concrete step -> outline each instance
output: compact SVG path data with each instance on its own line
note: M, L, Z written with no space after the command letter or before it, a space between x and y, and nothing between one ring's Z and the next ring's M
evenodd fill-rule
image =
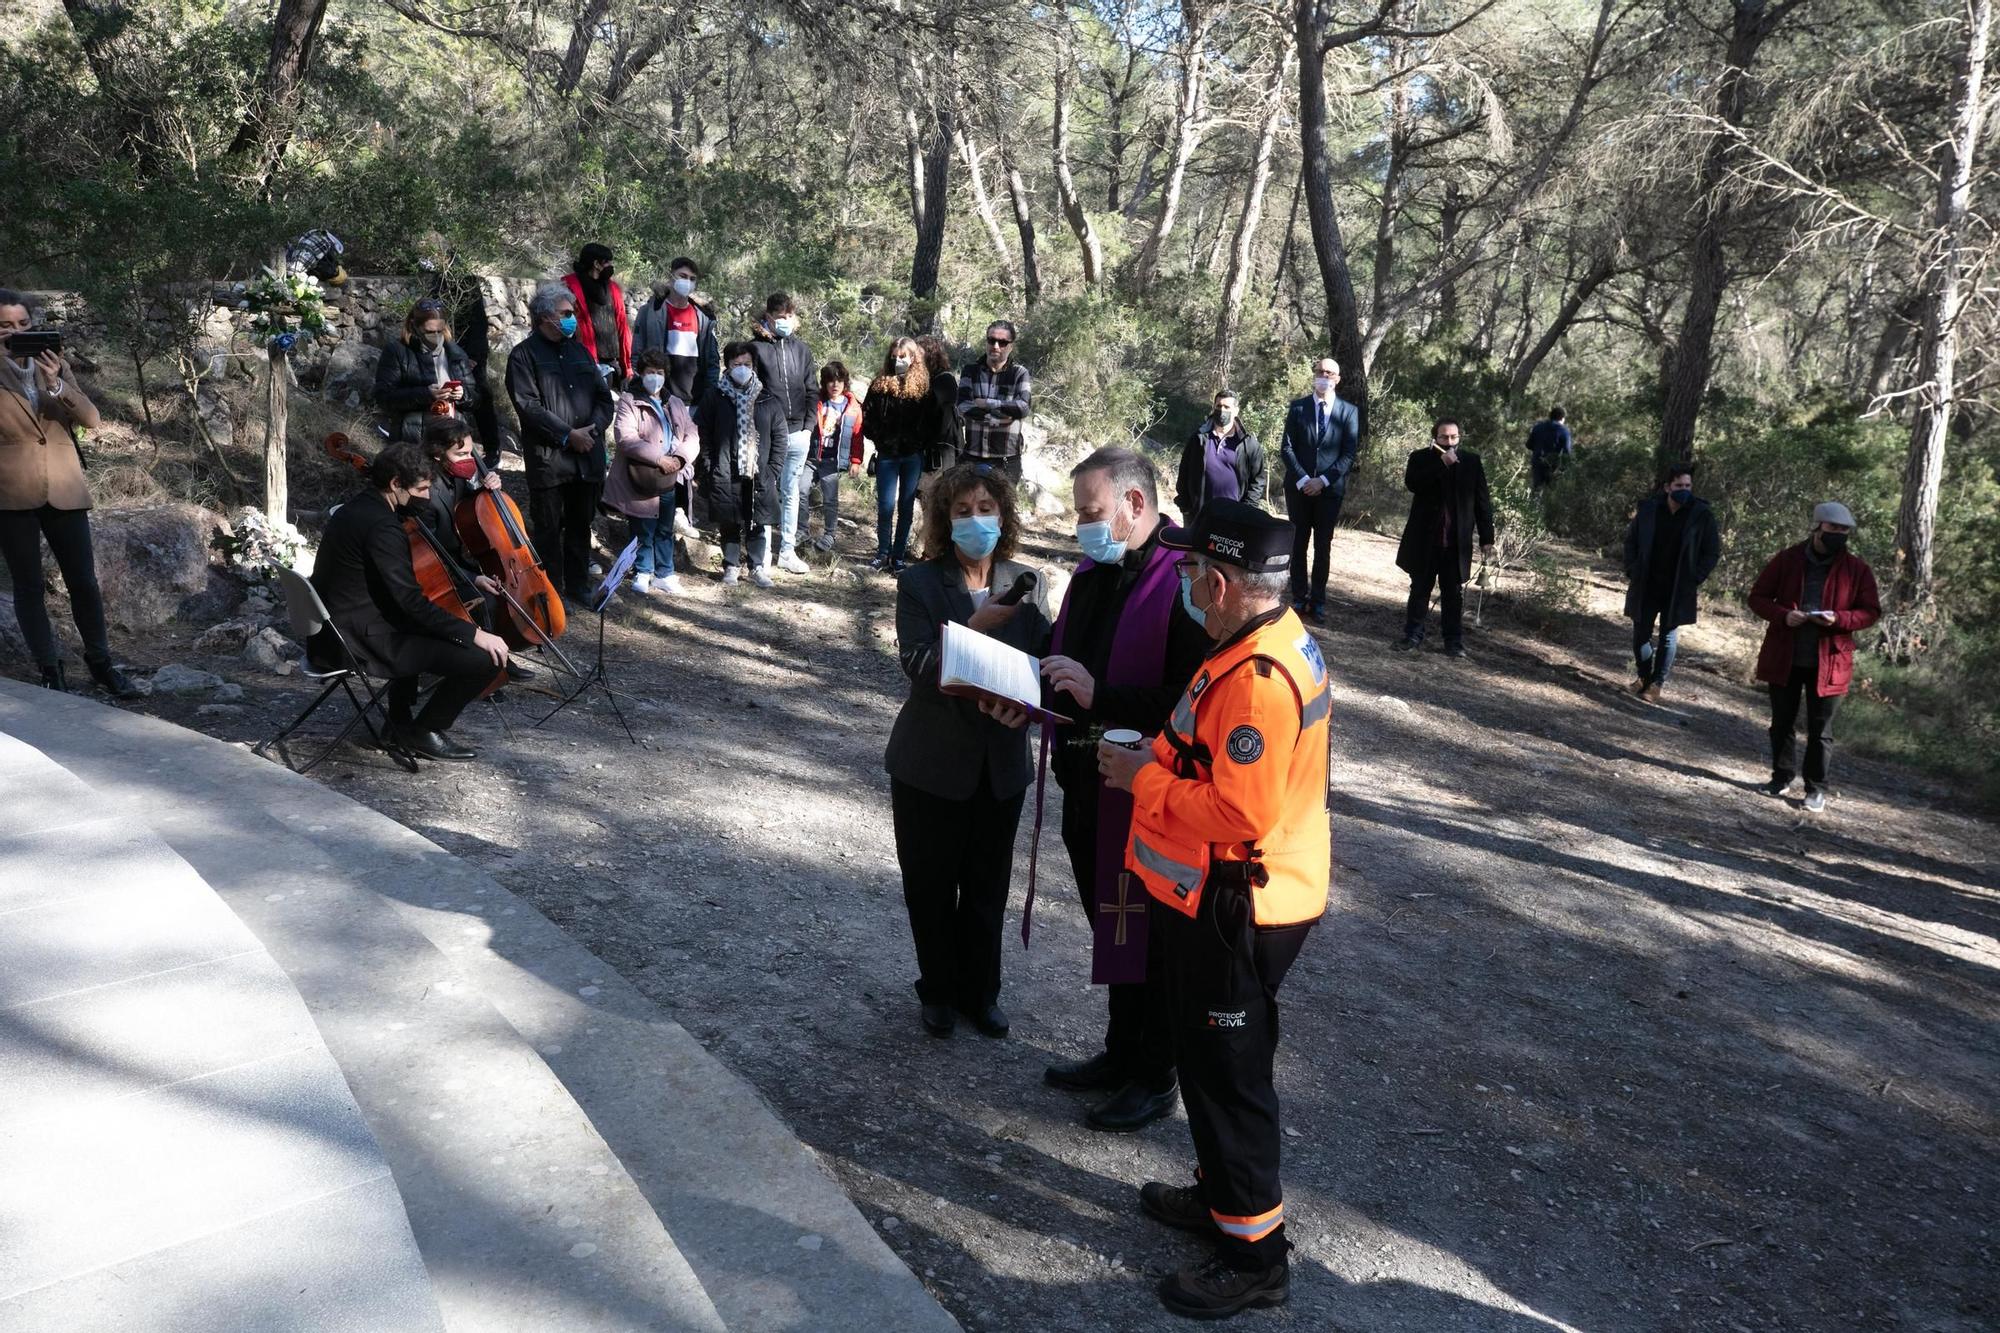
M350 946L343 921L388 928L356 907L295 912L289 904L361 890L378 897L450 969L448 999L485 1004L537 1050L673 1238L727 1327L740 1333L853 1330L940 1333L956 1326L765 1103L616 973L487 876L386 817L247 752L157 721L68 697L36 710L47 694L0 680L0 728L48 741L71 770L157 804L162 829L191 864L243 881L251 927L261 935L295 913L318 923L300 933L298 966L313 974ZM418 1058L426 1045L398 1030L372 1036ZM301 988L308 998L339 979L314 975ZM357 1058L368 1050L366 1023L357 1019ZM259 840L285 844L280 854L258 856ZM287 875L286 887L265 887L257 875ZM378 1129L393 1163L397 1138ZM422 1242L426 1229L414 1204L411 1218ZM346 1064L345 1038L328 1042Z
M142 823L20 740L0 734L0 1211L0 1329L337 1329L432 1333L443 1325L387 1162L297 992L270 954L183 860Z

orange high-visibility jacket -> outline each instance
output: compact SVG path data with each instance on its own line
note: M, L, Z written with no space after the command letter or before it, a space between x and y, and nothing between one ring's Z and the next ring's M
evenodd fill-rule
M1155 763L1140 769L1133 782L1134 812L1126 862L1155 899L1192 917L1213 871L1241 875L1249 886L1256 925L1275 926L1315 920L1325 912L1331 874L1331 839L1328 803L1330 686L1320 649L1294 612L1290 610L1210 656L1192 681L1153 748Z

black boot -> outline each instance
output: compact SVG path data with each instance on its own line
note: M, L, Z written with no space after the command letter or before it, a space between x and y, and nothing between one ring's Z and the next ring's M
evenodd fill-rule
M66 682L63 664L59 661L41 664L40 668L43 687L67 693L68 687Z
M1115 1089L1125 1083L1125 1077L1108 1052L1100 1052L1086 1060L1049 1066L1045 1069L1044 1080L1049 1086L1078 1091Z
M1178 1101L1177 1084L1171 1084L1162 1092L1137 1081L1125 1083L1107 1102L1090 1111L1085 1120L1089 1128L1111 1132L1133 1132L1172 1113Z
M1221 1234L1198 1189L1154 1181L1145 1183L1139 1191L1141 1209L1147 1215L1171 1227L1213 1237Z
M1234 1266L1229 1259L1219 1253L1208 1260L1162 1280L1157 1291L1164 1306L1173 1313L1196 1319L1225 1319L1247 1309L1280 1306L1289 1298L1288 1261L1282 1257L1271 1266L1247 1269Z
M98 659L86 657L85 662L92 679L108 694L117 699L130 699L140 697L141 693L124 674L108 658Z

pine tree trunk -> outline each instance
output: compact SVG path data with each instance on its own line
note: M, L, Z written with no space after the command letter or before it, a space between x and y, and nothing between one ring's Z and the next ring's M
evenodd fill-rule
M1026 305L1031 310L1041 296L1041 283L1036 245L1036 235L1030 200L1025 183L1010 150L1002 143L1001 157L1021 249L1021 261Z
M1230 259L1218 321L1212 365L1218 387L1229 384L1235 344L1240 333L1242 304L1252 281L1255 239L1260 226L1264 200L1272 174L1272 164L1277 133L1285 109L1284 88L1289 59L1281 54L1276 58L1273 77L1267 91L1266 114L1260 129L1244 206L1230 251Z
M1174 148L1164 188L1161 211L1138 256L1134 281L1137 292L1149 291L1157 277L1163 253L1177 223L1188 169L1203 136L1202 105L1207 66L1204 47L1213 16L1201 12L1191 3L1182 4L1188 27L1183 64L1183 79L1177 103L1174 127Z
M967 173L975 207L999 263L1003 282L1011 292L1018 284L1018 274L986 187L978 147L971 134L961 123L957 128L956 147Z
M948 211L946 204L949 165L957 120L949 98L941 97L932 122L923 129L927 136L922 145L922 194L924 208L917 232L917 243L913 254L910 287L918 325L927 329L933 325L936 317L924 310L935 299Z
M1368 388L1358 311L1344 241L1334 203L1326 129L1327 115L1324 64L1325 19L1318 0L1294 0L1294 27L1299 67L1299 112L1301 133L1302 181L1315 254L1325 294L1330 351L1342 367L1341 393L1356 405L1364 443L1369 429Z
M1053 166L1061 209L1081 248L1084 282L1087 288L1096 289L1101 285L1103 274L1103 254L1096 232L1080 197L1071 171L1069 125L1071 81L1070 55L1066 39L1059 50L1052 118L1052 150Z
M1965 299L1964 242L1976 156L1984 112L1981 101L1993 0L1970 0L1968 42L1955 76L1953 133L1942 146L1934 224L1922 279L1927 288L1919 368L1920 380L1896 532L1896 599L1906 607L1930 601L1933 592L1935 523L1943 470L1945 445L1954 408L1959 315Z

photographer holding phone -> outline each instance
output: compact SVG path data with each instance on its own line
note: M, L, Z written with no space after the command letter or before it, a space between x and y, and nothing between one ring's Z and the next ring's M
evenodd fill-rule
M483 386L465 350L455 341L442 302L429 298L417 301L407 313L401 338L386 344L376 368L375 401L382 418L381 431L386 438L417 443L424 441L426 424L433 415L462 415L474 409Z
M1836 501L1816 505L1809 539L1776 554L1760 574L1747 597L1752 610L1768 623L1755 677L1769 686L1772 705L1771 738L1774 774L1764 790L1781 798L1794 782L1794 736L1801 703L1806 713L1807 742L1803 766L1806 811L1817 813L1826 807L1825 785L1833 746L1831 722L1841 700L1848 692L1854 668L1855 634L1881 618L1876 580L1868 563L1847 549L1856 524L1850 509Z
M48 688L67 688L60 653L44 600L40 547L45 539L62 574L92 679L114 697L130 698L138 693L111 661L102 595L96 579L88 515L91 499L73 429L98 427L100 414L76 384L59 353L60 335L33 333L33 315L26 296L0 288L0 548L12 581L17 622Z

